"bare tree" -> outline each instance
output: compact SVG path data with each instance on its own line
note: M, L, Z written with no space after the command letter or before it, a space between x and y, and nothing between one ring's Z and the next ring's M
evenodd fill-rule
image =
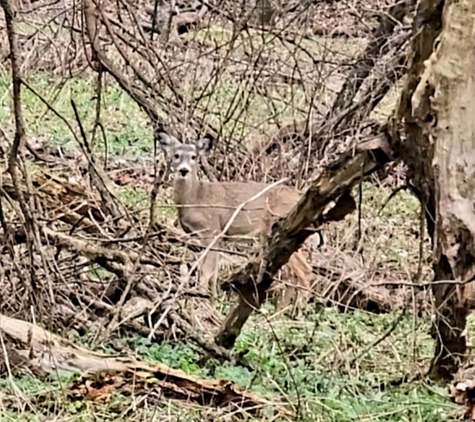
M410 179L424 207L428 230L433 242L433 263L435 274L433 292L435 297L436 315L432 333L436 340L435 354L430 371L432 377L438 379L448 379L457 368L466 350L466 344L463 334L468 308L464 294L468 283L474 279L475 203L475 186L473 182L473 165L475 158L475 143L474 110L475 86L473 82L475 38L472 28L475 22L475 0L454 1L422 0L418 7L414 31L418 34L414 41L413 58L395 122L393 136L397 133L396 125L401 122L404 126L406 139L397 136L393 145L410 168Z

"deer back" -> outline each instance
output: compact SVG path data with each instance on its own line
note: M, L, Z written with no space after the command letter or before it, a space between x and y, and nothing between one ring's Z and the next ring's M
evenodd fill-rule
M180 208L179 215L180 221L186 231L210 230L214 232L222 231L235 212L238 207L265 189L269 185L253 182L198 182L187 199L188 206ZM296 190L286 186L276 186L255 199L247 203L235 218L227 232L228 236L237 236L242 235L255 237L260 234L266 234L275 219L287 214L300 198L301 194Z

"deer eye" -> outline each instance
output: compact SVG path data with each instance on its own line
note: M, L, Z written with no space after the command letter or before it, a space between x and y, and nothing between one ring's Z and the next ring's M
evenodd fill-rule
M174 157L175 159L179 159L179 154L175 154Z
M194 160L196 159L196 155L192 155L191 159Z

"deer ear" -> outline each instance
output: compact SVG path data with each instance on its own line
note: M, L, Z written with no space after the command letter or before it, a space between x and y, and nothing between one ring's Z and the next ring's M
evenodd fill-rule
M162 149L165 153L169 159L172 155L172 150L181 143L177 139L170 135L162 128L157 128L154 132L154 136L155 142L158 142Z
M197 140L195 144L197 149L198 154L202 156L206 155L210 150L212 147L213 139L209 136L207 135Z

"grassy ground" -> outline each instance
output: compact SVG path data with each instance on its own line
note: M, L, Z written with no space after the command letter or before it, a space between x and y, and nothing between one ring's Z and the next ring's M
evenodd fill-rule
M139 337L113 339L115 345L120 344L121 350L134 352L148 360L162 362L203 377L232 379L241 386L261 394L277 393L286 396L303 421L429 421L454 420L459 409L448 400L446 388L415 380L416 376L424 373L432 355L433 342L428 335L429 318L414 319L410 314L371 315L362 311L341 312L331 308L322 308L318 304L309 308L305 316L297 320L274 315L271 307L249 321L235 348L243 352L255 371L211 360L201 366L201 353L191 345L178 342L150 343ZM65 395L71 379L41 381L30 375L11 377L5 376L0 380L0 421L122 421L174 421L233 420L233 415L163 399L152 394L148 397L112 395L107 403L73 402ZM419 250L418 231L418 204L408 193L401 193L379 214L380 209L392 190L365 185L363 192L363 250L368 266L374 270L405 273L408 279L417 271ZM104 97L104 120L110 157L134 158L152 154L152 137L148 122L133 101L113 84L108 84ZM74 99L86 128L90 128L94 117L94 82L92 78L73 78L60 87L49 75L37 75L28 81L76 128L69 100ZM47 143L69 147L77 147L70 131L64 122L46 109L43 103L26 89L24 95L25 115L30 139L37 138ZM358 220L351 218L330 229L332 243L344 249L353 247ZM0 122L7 130L11 129L9 78L0 75ZM122 199L131 204L142 204L146 199L144 192L129 185L122 190ZM263 420L273 421L270 411ZM103 344L103 350L111 350L111 345ZM77 339L87 345L87 338Z
M49 110L41 99L27 88L23 89L22 103L24 108L24 115L30 139L38 139L49 145L58 145L64 147L79 147L65 120L71 125L75 133L79 133L71 104L71 100L76 104L83 126L89 135L95 116L95 80L91 77L81 77L73 78L63 81L55 80L51 75L39 73L29 78L28 83L38 94L52 106L61 117ZM150 125L146 118L134 101L115 84L107 84L103 97L103 122L107 135L106 139L109 153L112 157L134 158L145 154L149 154L153 147ZM11 81L8 76L0 74L0 122L7 129L12 129L11 102ZM98 145L99 151L103 150L103 139ZM129 123L132 115L134 124Z
M198 363L201 354L190 345L173 342L152 344L141 338L116 339L123 351L129 349L151 361L161 362L204 377L233 379L241 386L261 394L277 393L286 396L303 421L445 421L452 420L459 409L448 401L446 388L412 380L424 370L432 354L432 341L427 335L428 321L395 314L377 316L358 311L343 314L333 309L314 308L300 321L261 315L254 317L238 341L236 349L243 352L255 370L249 370L211 360L201 367ZM87 402L73 402L66 398L67 380L43 382L26 375L12 379L4 378L1 382L2 400L4 407L0 409L0 420L69 420L73 421L100 420L201 420L212 416L218 420L234 420L229 416L191 405L184 405L163 399L156 402L156 398L139 396L131 397L113 395L107 404L95 404ZM270 412L263 420L273 420ZM395 324L395 329L388 334Z

